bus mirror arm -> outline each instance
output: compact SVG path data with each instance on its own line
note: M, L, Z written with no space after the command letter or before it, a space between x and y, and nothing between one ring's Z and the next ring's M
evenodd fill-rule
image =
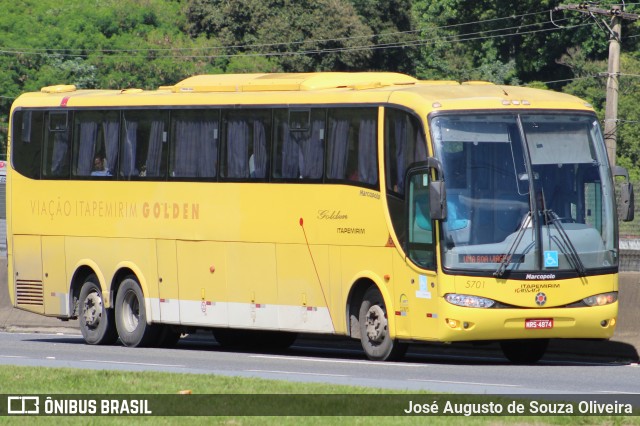
M625 179L621 186L620 195L617 206L619 219L626 222L634 220L634 195L633 186L630 181L628 171L624 168L616 165L613 170L614 177L624 177Z

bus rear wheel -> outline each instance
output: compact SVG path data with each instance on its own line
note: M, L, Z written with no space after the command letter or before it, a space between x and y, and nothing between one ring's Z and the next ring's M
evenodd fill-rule
M526 365L527 364L535 364L543 357L548 347L549 339L532 339L528 340L508 340L500 342L501 348L505 357L514 364Z
M370 287L365 293L359 312L359 320L361 343L366 355L369 359L378 361L397 360L403 357L407 349L408 345L391 338L389 333L387 312L382 295L375 287Z
M79 327L86 343L94 345L107 345L115 343L118 337L115 325L114 313L112 309L108 309L104 307L102 292L95 274L91 274L86 279L81 288L79 299Z
M155 345L159 336L160 330L158 326L150 325L147 321L147 317L142 290L134 277L130 276L122 281L117 294L115 307L116 325L117 331L121 341L125 346L134 347L138 347Z

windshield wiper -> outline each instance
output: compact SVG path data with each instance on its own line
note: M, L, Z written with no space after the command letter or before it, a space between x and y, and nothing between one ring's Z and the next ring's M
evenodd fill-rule
M498 268L493 274L493 276L498 277L502 277L504 273L523 237L525 232L528 227L528 223L531 223L532 217L531 219L532 213L529 211L522 223L518 231L514 240L507 253L503 254L502 257L501 262Z
M553 210L547 209L543 211L543 213L548 222L551 222L559 234L561 241L558 241L557 237L552 237L556 244L567 257L568 261L581 277L586 275L586 270L580 258L578 253L561 223L561 219Z

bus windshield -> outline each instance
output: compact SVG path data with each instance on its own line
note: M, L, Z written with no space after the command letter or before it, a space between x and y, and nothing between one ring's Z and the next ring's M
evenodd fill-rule
M541 272L584 275L586 271L614 267L617 262L613 187L603 139L596 117L592 115L550 113L502 114L437 115L431 122L431 130L437 154L443 165L447 195L448 216L441 226L443 263L444 270L484 272L499 277L508 272Z

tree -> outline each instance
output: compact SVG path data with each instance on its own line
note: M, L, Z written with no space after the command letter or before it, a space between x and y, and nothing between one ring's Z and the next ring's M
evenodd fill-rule
M190 35L195 36L204 35L217 38L226 48L220 52L220 57L232 57L243 54L260 55L271 58L269 68L276 61L282 71L292 72L330 70L334 71L360 69L367 69L372 53L370 46L373 33L348 1L328 0L191 0L187 7Z
M414 43L416 39L415 25L412 10L412 0L351 0L357 12L371 29L374 36L368 41L374 46L369 68L374 70L393 71L415 74L416 65L419 61L418 58L419 50Z
M640 179L640 129L640 114L636 106L640 103L640 79L634 74L640 67L640 60L633 55L624 53L621 57L621 70L618 112L617 143L617 156L616 163L627 168L633 180ZM590 102L594 107L600 120L604 120L606 88L607 61L589 61L579 48L569 50L567 54L562 56L559 63L570 68L576 78L564 88L565 92L575 95Z
M599 29L596 22L587 15L563 12L550 12L561 2L557 0L534 1L530 0L515 2L504 0L416 0L414 6L416 21L424 40L423 55L425 61L418 74L428 77L450 78L460 80L478 77L500 83L515 83L534 80L557 80L571 77L570 70L557 65L555 61L570 47L579 45L590 59L606 59L607 34Z

